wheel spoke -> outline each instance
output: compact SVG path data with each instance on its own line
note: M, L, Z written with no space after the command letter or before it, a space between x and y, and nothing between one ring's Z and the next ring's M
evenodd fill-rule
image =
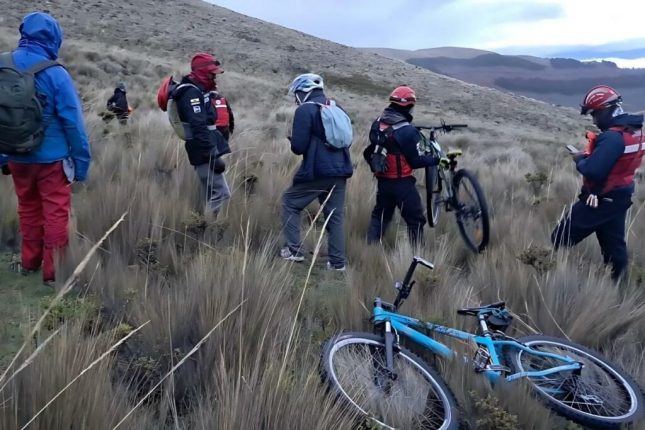
M431 377L418 365L404 354L400 352L394 354L394 370L397 376L392 379L386 370L384 347L375 343L366 346L367 340L360 339L331 350L330 362L334 380L346 398L368 416L384 425L400 428L440 429L445 424L447 411L444 397L438 393Z
M626 387L626 383L623 378L605 363L582 350L563 344L537 341L529 346L537 350L569 357L583 364L580 374L566 371L540 378L530 378L531 383L541 392L563 405L582 413L601 418L614 418L633 413L634 405L632 394ZM542 357L519 351L518 356L520 371L538 371L556 367L563 362L547 357Z

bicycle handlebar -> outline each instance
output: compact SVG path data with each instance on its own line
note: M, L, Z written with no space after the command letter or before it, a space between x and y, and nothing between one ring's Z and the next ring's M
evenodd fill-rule
M467 128L469 126L466 124L443 124L439 125L415 125L415 128L419 129L430 130L434 131L441 130L445 132L449 132L455 129L463 128Z
M420 264L430 269L434 269L434 265L430 262L418 256L414 256L412 262L409 267L407 271L404 279L400 286L399 292L394 303L395 309L399 307L402 302L407 299L415 282L416 281L411 281L415 270L418 264Z

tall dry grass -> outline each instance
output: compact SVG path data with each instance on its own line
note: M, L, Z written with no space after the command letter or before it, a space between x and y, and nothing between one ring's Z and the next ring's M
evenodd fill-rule
M645 386L645 304L643 291L645 259L642 186L634 196L628 235L632 260L629 279L619 288L611 283L592 237L572 251L550 252L548 237L560 214L574 200L579 180L561 148L562 142L529 135L521 130L506 130L498 135L481 133L480 118L464 119L458 112L443 114L446 121L468 121L473 127L459 136L446 137L443 144L467 148L462 165L477 172L493 213L491 246L483 255L473 256L459 238L454 219L445 213L438 228L428 231L425 245L413 249L398 218L381 246L366 246L365 236L376 185L360 156L370 122L382 107L385 94L352 93L332 87L328 90L353 116L357 138L353 154L356 170L348 185L346 228L349 269L346 275L324 271L325 249L314 265L302 307L298 307L309 266L283 263L276 255L280 245L280 199L299 163L286 142L293 106L279 74L273 81L227 71L219 83L224 94L230 97L237 117L226 174L234 195L215 222L203 218L198 180L161 112L150 109L159 76L183 66L154 58L139 58L119 50L109 51L112 60L92 59L93 46L71 45L63 52L86 100L86 116L94 157L89 181L74 193L73 235L67 262L60 269L63 279L122 213L129 212L125 221L105 242L78 282L77 293L100 304L98 313L70 321L0 393L0 429L22 428L44 405L127 332L149 320L149 324L84 375L38 416L30 428L112 428L134 409L120 428L223 428L352 428L352 414L326 396L316 371L320 341L341 329L367 330L374 295L392 298L394 280L401 279L414 254L433 260L437 270L417 273L418 284L402 310L417 317L474 330L474 321L455 315L456 308L504 298L518 317L512 334L539 332L566 337L598 349L617 362ZM467 424L474 428L492 413L483 407L491 388L460 362L443 362L425 355L440 368L461 402ZM500 409L515 417L520 428L543 429L562 428L566 423L548 413L520 385L495 387ZM116 77L112 59L134 70L129 95L138 107L127 127L101 121L98 115ZM0 199L0 244L10 247L16 236L15 198ZM527 264L523 255L531 247L546 250L540 269ZM313 250L324 226L315 222L305 240L307 251ZM436 122L438 112L420 109L419 122ZM308 229L317 209L314 205L303 219L303 232ZM12 196L9 178L0 178L3 196ZM536 185L525 176L540 173L546 178ZM256 176L254 190L248 190L244 180ZM295 342L289 344L292 322L296 321ZM212 329L203 346L186 358ZM471 355L467 344L453 346ZM170 370L185 359L181 366L164 379Z

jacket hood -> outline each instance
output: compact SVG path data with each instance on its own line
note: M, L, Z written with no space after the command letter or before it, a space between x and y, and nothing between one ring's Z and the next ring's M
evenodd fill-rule
M385 123L391 125L406 121L411 122L413 117L408 112L407 114L391 107L387 107L383 112L380 117L380 121Z
M40 48L49 59L54 60L58 59L58 53L63 41L63 33L57 21L47 13L35 12L25 16L19 29L21 37L19 43L19 47L30 49Z
M611 122L611 126L627 126L639 129L643 127L644 115L640 114L641 115L623 114L613 118Z

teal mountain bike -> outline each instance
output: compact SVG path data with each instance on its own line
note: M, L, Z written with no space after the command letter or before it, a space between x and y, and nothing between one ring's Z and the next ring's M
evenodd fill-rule
M457 149L444 152L436 137L440 133L445 133L468 127L464 124L446 124L443 120L439 126L433 126L415 125L423 137L421 150L429 155L433 155L440 159L440 165L425 167L426 204L428 222L431 228L438 225L441 209L454 213L459 231L467 246L475 252L482 252L489 243L490 230L488 208L483 190L474 174L466 169L457 169L458 159L462 154L462 150Z
M455 357L455 352L445 345L423 333L427 332L471 342L477 347L474 357L464 359L472 364L474 371L486 377L493 383L502 379L509 381L527 380L534 394L555 412L584 426L602 428L617 428L626 423L634 422L643 417L643 395L637 384L617 366L590 349L567 340L541 335L526 336L516 339L504 334L513 317L502 302L457 310L458 314L475 317L479 328L475 334L419 320L397 313L398 309L410 293L414 284L412 278L418 264L433 269L432 263L415 256L402 283L394 284L399 291L393 304L375 298L372 320L376 333L346 332L335 335L323 344L320 367L322 378L337 397L360 412L366 421L391 429L458 429L460 424L458 405L450 389L433 367L400 344L399 339L403 336L422 348L446 358Z

